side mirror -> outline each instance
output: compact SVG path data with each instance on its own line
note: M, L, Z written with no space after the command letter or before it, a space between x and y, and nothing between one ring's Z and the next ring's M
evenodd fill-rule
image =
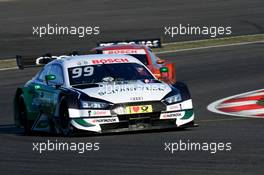
M158 64L164 64L165 62L165 60L158 59L156 62Z
M168 72L168 68L166 67L162 67L161 69L160 67L160 72L163 73L167 73Z
M51 74L50 75L46 75L45 78L47 85L49 81L57 79L56 78L56 76Z

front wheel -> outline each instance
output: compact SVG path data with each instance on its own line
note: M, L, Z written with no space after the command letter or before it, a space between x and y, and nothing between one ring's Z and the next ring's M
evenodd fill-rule
M68 107L66 103L64 102L61 103L61 104L59 116L60 118L60 130L63 136L73 136L74 132L72 131L74 130L73 127L70 122L71 121L69 117Z

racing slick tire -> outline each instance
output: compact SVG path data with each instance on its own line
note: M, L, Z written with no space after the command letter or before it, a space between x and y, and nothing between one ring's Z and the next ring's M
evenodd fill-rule
M71 121L69 117L68 107L67 103L63 100L62 99L59 110L60 127L60 133L64 136L69 137L74 136L74 130L73 126L72 126L70 121Z
M31 125L27 117L27 111L26 106L25 104L23 95L20 95L18 99L18 112L19 120L24 129L24 134L26 135L30 135L32 134Z

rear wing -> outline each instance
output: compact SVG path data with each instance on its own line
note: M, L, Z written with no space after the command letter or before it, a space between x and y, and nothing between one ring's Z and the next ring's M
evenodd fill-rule
M128 40L112 41L103 42L97 43L97 46L109 46L123 44L135 44L144 45L151 48L160 48L162 47L161 40L160 38L156 38L152 39L148 39Z
M23 69L26 68L42 66L48 63L53 60L58 59L62 58L60 57L62 56L57 56L47 55L35 58L37 57L33 56L26 56L16 55L16 62L19 69Z
M80 55L78 51L74 51L68 54L65 54L58 56L53 55L49 53L41 56L26 56L16 55L16 62L19 69L21 69L33 67L38 67L43 66L52 61L58 59L62 59L71 56ZM90 53L85 53L88 54Z

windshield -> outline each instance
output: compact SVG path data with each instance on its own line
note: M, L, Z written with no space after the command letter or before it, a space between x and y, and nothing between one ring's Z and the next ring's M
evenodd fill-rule
M148 65L147 58L146 54L128 54L136 58L140 61L145 65Z
M76 67L68 68L68 70L70 85L77 85L93 83L97 83L107 81L122 81L139 80L150 79L154 79L154 78L145 67L139 64L135 63L116 63L114 64L109 64L89 65Z

